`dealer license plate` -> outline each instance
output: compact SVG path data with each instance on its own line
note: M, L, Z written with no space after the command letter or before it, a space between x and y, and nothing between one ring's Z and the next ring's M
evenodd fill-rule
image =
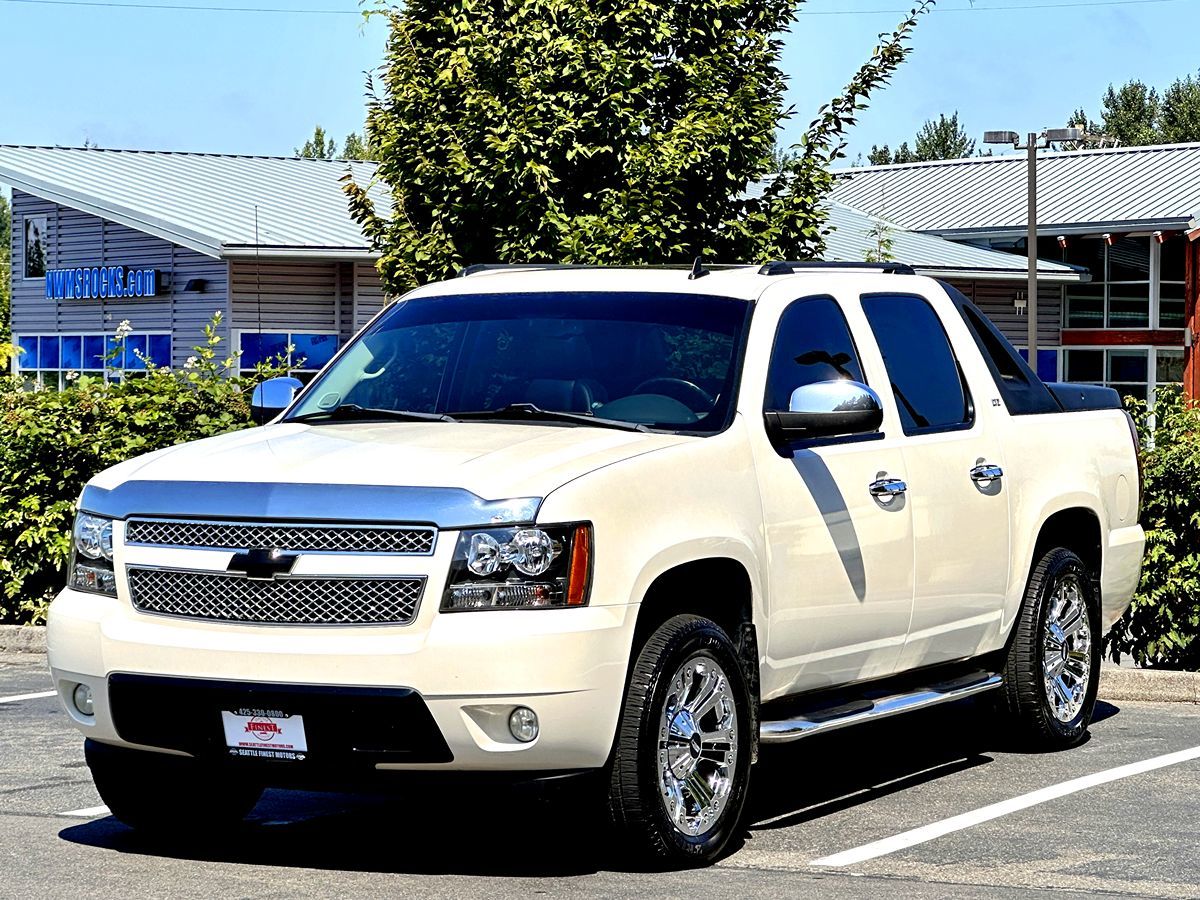
M231 756L289 760L304 760L308 752L303 717L299 715L291 715L276 709L242 708L235 710L222 710L222 717L225 740Z

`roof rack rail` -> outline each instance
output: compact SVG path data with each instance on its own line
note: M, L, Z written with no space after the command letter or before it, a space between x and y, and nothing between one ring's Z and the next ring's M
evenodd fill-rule
M458 273L458 277L465 277L488 271L557 270L612 269L618 268L658 270L671 270L689 273L689 277L699 277L711 270L746 268L750 267L750 263L702 263L700 274L696 275L696 262L688 263L662 264L611 264L607 265L580 263L531 263L481 263L464 266Z
M915 271L910 265L896 262L812 261L773 261L765 264L758 270L758 274L771 276L793 274L799 271L827 269L866 270L875 270L887 274L916 275Z

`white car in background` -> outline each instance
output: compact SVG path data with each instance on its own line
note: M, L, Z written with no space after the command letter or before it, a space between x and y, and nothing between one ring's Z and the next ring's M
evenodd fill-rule
M1096 699L1101 635L1130 602L1143 550L1136 437L1112 390L1042 383L977 308L952 288L894 266L778 264L717 270L479 267L458 279L417 289L384 311L305 388L289 380L261 384L255 399L270 425L150 453L95 476L81 496L69 582L49 611L49 659L62 703L82 735L98 791L115 816L136 828L217 829L243 818L268 784L330 785L363 774L382 780L445 771L528 777L597 773L614 824L636 849L675 865L711 862L738 832L757 747L978 694L991 694L1015 731L1040 748L1066 748L1084 737Z

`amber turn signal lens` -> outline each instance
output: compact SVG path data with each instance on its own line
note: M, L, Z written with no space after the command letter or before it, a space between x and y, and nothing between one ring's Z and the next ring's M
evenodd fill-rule
M590 579L591 549L592 536L590 526L582 525L576 527L572 541L567 598L567 606L582 606L587 604Z

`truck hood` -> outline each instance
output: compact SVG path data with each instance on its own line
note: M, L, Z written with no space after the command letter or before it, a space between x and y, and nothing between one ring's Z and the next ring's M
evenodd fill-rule
M346 485L348 496L359 493L349 486L372 486L392 488L447 488L467 491L486 501L516 498L542 498L558 487L597 468L698 438L590 427L475 422L469 423L349 423L314 425L284 423L256 428L167 448L117 465L95 477L88 490L114 491L135 482L180 482L230 485L229 496L237 497L236 484L287 485L293 493L306 485Z

